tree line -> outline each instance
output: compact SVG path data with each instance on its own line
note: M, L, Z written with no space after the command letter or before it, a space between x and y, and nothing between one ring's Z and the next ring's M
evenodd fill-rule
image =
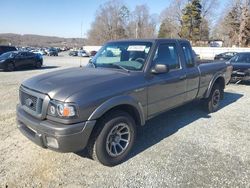
M111 40L131 38L153 38L157 37L162 38L184 38L190 40L195 45L206 45L211 40L223 40L225 46L232 46L234 45L243 47L250 45L250 0L231 0L227 7L223 9L223 14L218 11L219 1L217 0L172 0L168 6L158 15L154 14L155 15L150 14L149 8L146 4L136 6L134 10L130 10L121 0L110 0L99 7L96 13L95 18L87 35L87 43L90 45L100 45L107 41Z
M127 6L120 1L116 0L112 0L107 2L100 6L96 13L95 19L91 26L91 28L88 33L88 43L94 45L98 45L110 40L120 39L127 38L147 38L155 36L156 30L157 21L154 16L149 14L149 8L145 5L140 5L136 6L134 10L129 10Z

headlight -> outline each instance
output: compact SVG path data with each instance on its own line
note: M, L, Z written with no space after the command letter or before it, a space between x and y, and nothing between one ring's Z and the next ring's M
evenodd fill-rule
M56 117L68 118L72 118L77 116L77 109L75 105L73 104L68 103L64 103L57 101L53 100L51 101L50 102L48 108L48 115L50 115Z

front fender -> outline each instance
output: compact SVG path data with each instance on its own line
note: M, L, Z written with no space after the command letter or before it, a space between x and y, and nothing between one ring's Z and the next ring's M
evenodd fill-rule
M140 118L141 125L144 125L145 123L145 114L144 116L143 108L140 102L136 101L135 99L130 96L119 96L112 98L108 100L103 103L97 108L96 108L94 112L89 116L88 121L95 120L99 118L103 115L108 111L115 107L116 107L120 105L129 105L135 108L139 114Z

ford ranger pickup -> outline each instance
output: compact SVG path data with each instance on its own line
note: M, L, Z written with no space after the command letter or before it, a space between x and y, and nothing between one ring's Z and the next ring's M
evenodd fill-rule
M223 98L224 88L231 78L232 66L226 62L214 62L206 64L197 64L189 41L178 39L143 39L141 40L119 40L106 43L90 61L87 66L64 69L36 76L25 81L21 85L19 90L20 102L17 106L17 126L24 135L39 146L61 152L76 152L85 149L92 158L108 166L114 166L124 161L128 155L136 141L137 128L144 125L150 118L194 100L200 100L208 112L212 113L219 109L220 102Z

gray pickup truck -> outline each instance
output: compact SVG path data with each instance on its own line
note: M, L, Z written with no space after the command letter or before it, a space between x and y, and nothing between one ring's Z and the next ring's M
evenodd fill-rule
M137 128L144 125L147 120L161 113L194 100L201 99L208 112L213 112L218 109L220 101L223 97L223 91L231 76L232 66L224 62L219 62L197 65L190 43L186 40L168 39L151 39L149 40L122 40L109 42L103 46L86 67L79 67L66 69L43 74L24 81L20 87L20 102L17 106L17 119L18 127L23 134L41 147L63 152L77 152L86 149L91 157L105 165L110 166L116 165L125 160L136 140Z

